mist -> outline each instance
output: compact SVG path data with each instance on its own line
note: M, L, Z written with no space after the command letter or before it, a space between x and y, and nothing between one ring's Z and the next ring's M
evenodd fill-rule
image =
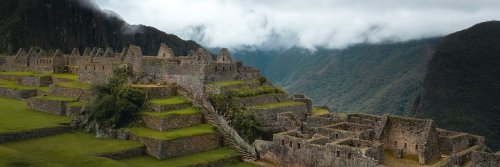
M139 1L127 0L100 0L95 2L103 9L114 11L131 24L142 24L152 26L168 33L177 35L184 39L193 40L207 47L227 47L235 49L250 46L272 48L297 46L313 50L318 47L333 48L343 48L353 44L362 43L396 42L445 35L466 28L483 21L496 20L500 19L500 1L490 0L422 0L418 1L400 0L384 0L372 1L350 0L320 0L316 1L302 0L243 0L239 1L221 0L143 0Z

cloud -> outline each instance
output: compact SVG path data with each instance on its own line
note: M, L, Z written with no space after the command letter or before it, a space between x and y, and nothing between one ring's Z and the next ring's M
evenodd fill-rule
M141 24L153 26L168 33L176 34L182 38L194 40L208 47L224 47L237 48L242 46L277 47L284 47L297 46L312 49L317 47L342 48L353 44L365 42L376 43L386 41L402 41L444 35L469 27L480 22L500 19L500 1L496 0L381 0L374 1L356 0L254 0L142 0L100 0L95 2L102 8L114 11L131 24Z

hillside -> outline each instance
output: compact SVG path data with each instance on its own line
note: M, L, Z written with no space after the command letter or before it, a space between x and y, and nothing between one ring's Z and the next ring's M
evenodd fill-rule
M234 53L235 57L250 65L261 68L263 73L277 84L282 86L289 92L306 94L311 97L316 105L328 105L333 111L372 113L376 114L389 113L405 115L409 112L414 98L418 94L426 69L426 65L432 56L440 38L427 39L398 43L374 44L361 44L341 50L335 50L321 48L312 53L304 49L294 48L282 51L242 51Z
M478 24L468 29L454 33L445 37L438 47L435 55L430 61L427 74L423 83L421 98L416 104L415 114L420 117L431 118L437 121L439 127L446 128L452 130L460 130L486 136L488 144L497 150L500 148L500 132L497 127L500 127L500 65L500 21L492 21Z
M85 0L69 0L65 1L51 0L4 0L0 2L0 53L11 52L16 52L18 48L23 47L38 46L48 49L62 48L66 52L70 52L72 48L80 48L81 51L86 47L111 47L116 51L121 51L122 48L131 44L137 45L142 47L144 53L148 55L155 55L159 47L160 43L165 43L172 48L176 55L187 55L188 51L200 47L198 44L192 41L185 41L174 35L167 34L152 27L140 25L130 25L123 20L118 16L108 11L103 11L96 6Z

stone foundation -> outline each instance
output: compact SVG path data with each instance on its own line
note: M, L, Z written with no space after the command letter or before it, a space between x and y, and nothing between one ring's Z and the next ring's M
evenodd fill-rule
M29 139L42 137L55 135L67 132L71 130L71 128L67 126L58 126L60 127L46 128L38 129L22 132L17 132L1 133L0 136L0 143L11 142L13 142L21 140Z
M166 131L177 128L186 127L198 124L202 123L201 122L201 114L193 114L191 115L181 115L164 118L149 116L142 116L142 120L143 120L146 126L146 127L160 131Z
M66 115L66 106L67 102L65 101L61 101L49 100L33 98L29 98L27 101L27 104L30 109L32 109L43 112L49 113L55 115L59 115L61 116Z
M35 96L37 96L37 91L36 89L30 90L21 90L13 89L2 87L0 87L0 96L3 97L11 98L16 99L26 99Z
M54 84L53 84L49 86L49 90L48 94L52 95L57 96L72 98L78 98L80 102L81 101L88 101L86 102L92 101L91 91L90 90L75 88L71 88L58 86Z

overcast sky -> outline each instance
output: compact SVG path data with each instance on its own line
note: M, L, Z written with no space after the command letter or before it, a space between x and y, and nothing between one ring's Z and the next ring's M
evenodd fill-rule
M402 41L448 34L471 26L480 22L492 20L500 20L500 0L242 0L238 1L234 0L95 0L102 9L112 10L119 14L123 19L132 24L142 24L155 27L163 31L177 35L184 39L192 39L208 47L224 47L237 48L241 46L256 46L281 47L297 46L312 49L319 46L331 48L342 48L356 43L367 42L375 43L383 41Z

